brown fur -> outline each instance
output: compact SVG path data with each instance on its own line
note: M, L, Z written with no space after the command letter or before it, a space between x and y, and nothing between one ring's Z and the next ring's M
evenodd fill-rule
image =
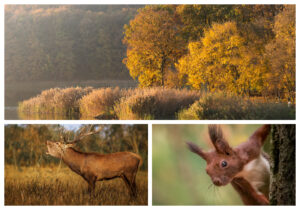
M246 205L264 205L269 204L267 192L265 195L261 192L259 190L256 185L258 180L260 183L264 183L266 179L260 178L264 176L257 176L253 177L245 176L245 173L249 172L249 166L253 174L258 168L262 175L269 173L264 164L263 166L264 161L260 161L261 167L256 165L255 168L248 164L249 163L254 160L262 160L259 158L265 158L261 154L261 148L270 131L270 125L264 125L254 132L247 141L235 148L231 148L224 137L220 126L214 125L210 125L208 128L210 138L216 150L209 152L203 152L202 149L193 143L187 141L187 144L190 150L205 159L207 163L206 172L211 178L214 184L218 186L223 186L231 183L236 191L240 194L241 198ZM222 165L225 160L226 164ZM253 181L253 184L250 182Z
M121 152L108 154L88 153L81 152L76 150L69 145L63 144L59 142L51 142L47 141L48 153L54 157L61 158L64 162L70 169L84 178L88 182L89 186L88 188L89 192L94 191L96 181L106 180L111 179L118 178L118 177L122 178L132 196L136 196L137 191L135 179L141 160L140 156L131 152Z

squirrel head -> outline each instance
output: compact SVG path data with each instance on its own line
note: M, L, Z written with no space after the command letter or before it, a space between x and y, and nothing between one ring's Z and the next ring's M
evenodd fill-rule
M206 172L211 178L213 183L218 186L222 186L226 185L231 182L234 177L240 172L247 163L256 158L260 155L261 145L262 147L263 143L270 131L270 125L265 125L256 130L249 138L248 141L241 144L235 148L230 147L230 146L224 137L221 127L217 125L209 125L208 128L210 139L215 149L215 150L209 152L205 152L195 144L191 142L187 142L188 147L192 152L197 154L204 159L207 163Z

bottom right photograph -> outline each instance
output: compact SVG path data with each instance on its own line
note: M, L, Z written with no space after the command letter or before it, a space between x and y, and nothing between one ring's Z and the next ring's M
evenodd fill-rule
M259 125L249 124L224 124L220 125L214 124L210 125L202 124L197 125L193 124L152 124L152 162L153 168L152 181L153 205L295 205L296 194L295 173L296 169L295 158L295 125L285 124L263 124Z

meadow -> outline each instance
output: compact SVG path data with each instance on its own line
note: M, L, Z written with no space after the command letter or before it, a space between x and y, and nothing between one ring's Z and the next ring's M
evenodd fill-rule
M27 100L20 102L18 110L20 119L102 119L111 120L115 119L126 120L152 120L156 119L160 120L167 119L171 120L175 119L184 120L217 120L221 119L228 120L264 120L295 119L295 104L288 105L287 101L280 101L273 98L253 97L245 97L222 93L207 93L199 91L186 89L173 89L156 87L154 88L132 88L122 89L118 87L113 88L71 87L69 88L53 88L43 91L38 95Z
M130 198L129 194L125 185L122 180L118 178L106 181L97 182L95 191L92 197L87 191L87 183L78 175L73 172L68 168L64 166L30 167L20 167L18 168L12 165L5 165L5 205L147 205L148 201L148 178L147 171L138 171L136 180L138 193L136 198Z

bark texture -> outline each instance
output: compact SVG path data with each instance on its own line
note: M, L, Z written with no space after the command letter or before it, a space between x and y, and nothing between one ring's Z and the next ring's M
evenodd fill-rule
M272 125L272 136L271 167L271 174L270 197L270 205L295 205L295 150L295 125Z

